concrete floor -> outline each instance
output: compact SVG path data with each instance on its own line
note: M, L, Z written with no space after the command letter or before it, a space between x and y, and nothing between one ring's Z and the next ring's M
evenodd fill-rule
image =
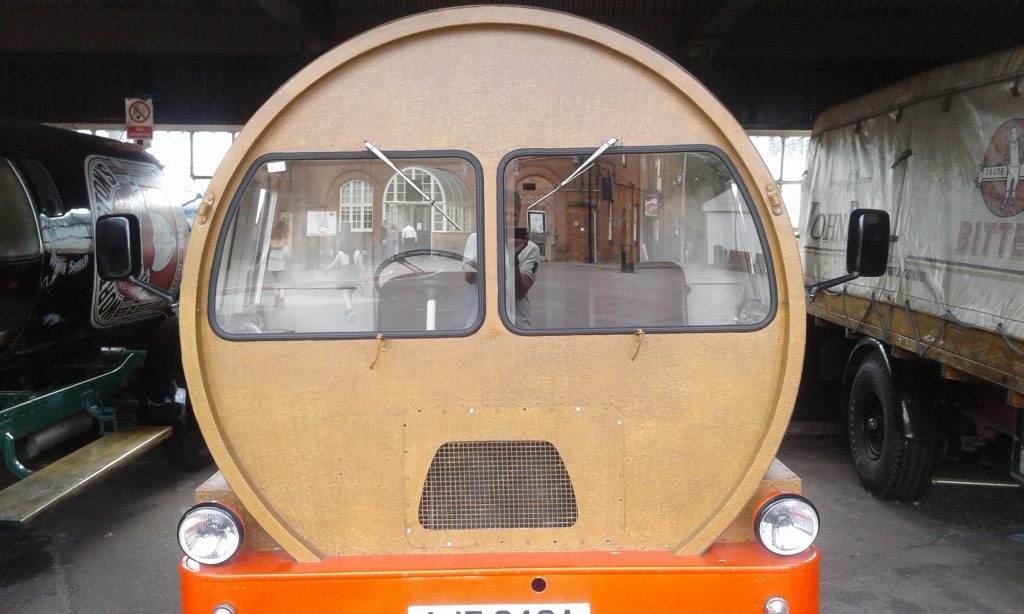
M841 435L789 435L778 456L804 479L805 493L816 503L823 519L818 544L822 551L821 586L823 612L1022 612L1024 605L1024 491L934 486L919 502L899 503L878 501L863 492L846 457L845 442ZM174 534L179 516L190 506L192 490L210 474L209 470L190 475L170 469L157 449L63 507L52 512L21 533L0 533L0 613L63 613L171 612L179 610L177 563L180 555ZM943 473L961 469L943 466Z
M804 493L817 505L823 522L818 543L822 551L821 582L822 612L835 613L894 612L902 613L965 612L1024 613L1024 491L972 487L932 486L918 501L902 503L876 500L863 490L850 463L845 435L805 436L787 436L777 456L803 478ZM997 480L1007 480L1002 469L947 463L938 467L937 475L961 474L969 470Z

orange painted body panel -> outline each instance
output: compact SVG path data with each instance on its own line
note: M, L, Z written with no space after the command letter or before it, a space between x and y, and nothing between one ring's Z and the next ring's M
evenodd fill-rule
M280 552L242 551L227 565L202 567L198 573L181 564L183 613L209 613L217 604L231 604L237 612L333 612L385 614L405 614L409 606L449 605L589 603L593 614L656 612L762 612L766 600L774 595L787 599L794 614L819 611L819 554L815 548L794 557L773 556L758 544L745 544L716 544L700 557L680 557L667 552L618 552L415 555L331 557L315 563L296 563ZM543 578L547 588L538 594L531 586L535 578Z

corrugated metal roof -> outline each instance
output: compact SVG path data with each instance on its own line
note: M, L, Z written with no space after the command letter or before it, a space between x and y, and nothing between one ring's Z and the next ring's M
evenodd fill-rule
M722 4L721 0L655 0L640 1L618 0L511 0L500 4L541 7L580 15L595 16L681 16L706 12L708 6L715 7ZM435 9L472 4L482 4L469 0L330 0L331 9L342 12L391 13L412 13Z
M0 9L65 9L126 10L170 10L244 9L261 10L259 4L253 0L0 0Z
M0 112L39 121L100 121L118 108L118 97L139 91L162 91L164 116L178 123L240 123L288 76L320 51L377 24L412 13L482 2L476 0L75 0L0 0L0 11L17 29L6 29L0 56ZM697 74L748 128L806 128L813 112L929 68L1024 43L1024 0L506 0L507 4L542 7L592 18L643 39ZM223 47L195 37L189 12L223 13L241 24L233 39ZM124 42L106 37L97 42L58 15L62 10L97 11L91 23L135 23L136 28ZM238 56L248 61L243 70L225 68ZM37 26L53 16L54 33ZM161 30L161 13L177 30ZM51 96L52 91L78 91L75 96ZM213 15L206 31L224 22ZM38 10L18 16L17 9ZM277 62L268 76L267 62Z
M1019 0L758 0L750 15L758 17L880 18L907 19L954 18L1012 18L1024 16L1024 3Z
M874 18L928 19L933 18L1018 18L1024 16L1024 3L1019 0L756 0L749 14L754 17ZM732 0L507 0L504 4L542 7L581 15L638 17L663 16L706 16L730 4ZM9 9L199 10L262 10L257 0L0 0L0 8ZM344 13L378 13L407 14L434 9L471 4L480 4L480 0L329 0L328 5L332 11Z

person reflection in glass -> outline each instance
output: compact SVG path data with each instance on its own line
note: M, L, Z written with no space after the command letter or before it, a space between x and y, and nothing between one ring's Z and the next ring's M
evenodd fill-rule
M529 240L527 227L515 227L513 243L515 255L513 273L515 300L515 325L526 328L530 326L531 322L530 304L528 294L535 281L539 265L540 250L538 245Z
M285 305L285 296L287 284L287 263L291 256L290 235L290 228L287 220L281 220L274 225L271 234L266 267L271 276L274 289L274 309L283 309Z
M465 299L466 327L471 328L476 322L479 316L478 275L479 265L477 259L478 250L477 239L477 233L473 232L468 237L464 248L463 259L463 271L465 280L467 284Z
M517 327L529 328L532 322L528 294L535 282L539 266L540 254L539 246L529 239L529 233L527 228L519 225L521 204L520 194L516 192L513 200L512 217L514 230L511 249L507 251L506 265L511 277L510 288L507 289L508 293L514 296L514 323Z
M354 247L350 239L344 239L332 262L324 270L325 276L332 269L338 269L336 286L341 292L341 297L344 310L342 316L346 321L351 322L354 316L352 297L353 290L359 287L365 278L362 259L362 252Z

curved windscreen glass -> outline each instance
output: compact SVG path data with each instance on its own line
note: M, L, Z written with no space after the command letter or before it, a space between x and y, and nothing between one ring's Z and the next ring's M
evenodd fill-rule
M27 192L16 172L7 160L0 158L0 218L3 222L0 226L0 259L13 259L36 258L42 253L38 229L33 208Z
M523 332L567 329L585 331L701 327L759 327L771 316L774 291L760 223L730 165L718 152L693 150L603 154L590 163L587 153L525 154L507 159L503 170L504 210L503 307L503 318L513 328Z
M475 278L479 214L479 167L461 157L394 157L390 159L400 173L378 158L314 159L275 159L258 162L235 199L219 247L212 310L215 326L225 335L287 336L445 333L463 331L477 326L483 292Z

